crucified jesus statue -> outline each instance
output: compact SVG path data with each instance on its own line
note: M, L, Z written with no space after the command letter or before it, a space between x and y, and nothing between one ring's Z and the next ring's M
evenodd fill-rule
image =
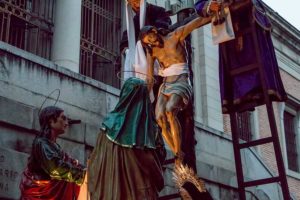
M140 34L140 38L147 53L148 74L153 76L154 67L154 61L157 60L160 64L160 75L164 77L164 80L159 90L155 113L157 122L162 130L162 134L166 142L177 159L176 158L176 163L182 162L181 139L181 128L177 118L178 111L184 109L190 100L192 93L192 89L189 78L189 72L187 60L187 51L185 45L185 39L193 30L202 26L210 22L212 17L203 18L199 17L184 25L179 27L172 32L167 32L164 30L158 29L153 26L146 26L141 29ZM211 11L218 11L220 4L213 1L210 7ZM149 87L152 87L153 83L149 79Z

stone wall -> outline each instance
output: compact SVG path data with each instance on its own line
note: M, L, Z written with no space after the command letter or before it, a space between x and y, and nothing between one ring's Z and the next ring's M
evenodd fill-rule
M55 65L51 62L4 43L0 42L0 139L0 181L0 198L18 199L20 194L18 185L20 181L20 176L26 165L28 156L31 151L31 145L36 133L39 129L38 118L38 113L42 104L45 100L44 106L53 105L57 97L58 93L56 89L60 89L60 95L56 105L64 109L67 116L72 119L77 119L82 120L80 124L71 125L67 133L58 138L58 142L66 152L78 159L80 162L85 163L92 148L95 144L101 122L106 113L114 107L118 99L119 90ZM49 98L46 97L52 92Z

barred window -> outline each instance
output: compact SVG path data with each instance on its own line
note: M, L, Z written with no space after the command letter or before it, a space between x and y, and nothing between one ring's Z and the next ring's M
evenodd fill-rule
M120 62L117 61L121 36L121 10L122 0L83 0L82 3L81 32L81 44L80 67L80 73L115 87L120 88L120 81L117 77L117 72L120 71Z
M241 139L247 141L251 141L252 139L252 135L251 118L251 112L249 111L244 111L246 112L238 113L237 116L237 125L239 133L240 140Z
M294 115L289 112L285 111L284 114L284 123L285 137L287 153L288 168L293 171L298 172L300 172L299 167L299 155L297 147L297 139L298 141L296 130L296 124L297 122L296 115Z
M50 60L51 52L51 46L52 42L54 21L53 16L55 4L55 0L0 0L0 40L27 51L45 58Z

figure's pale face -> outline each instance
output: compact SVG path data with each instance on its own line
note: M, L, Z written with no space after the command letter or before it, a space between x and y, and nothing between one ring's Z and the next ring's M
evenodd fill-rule
M140 0L128 0L129 5L132 7L135 12L139 12L140 8Z

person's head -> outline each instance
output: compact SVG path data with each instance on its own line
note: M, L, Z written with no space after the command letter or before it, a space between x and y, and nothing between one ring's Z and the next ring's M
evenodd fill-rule
M139 12L140 8L140 0L127 0L127 1L132 8L135 12Z
M51 132L52 132L57 136L64 133L66 130L68 126L68 121L65 115L64 114L64 110L55 106L50 106L43 108L39 116L39 121L41 129L41 136L47 137L47 138L51 137Z
M140 31L139 37L141 41L143 46L145 47L149 47L151 48L157 46L157 47L161 47L163 45L163 41L156 27L152 26L144 26Z

